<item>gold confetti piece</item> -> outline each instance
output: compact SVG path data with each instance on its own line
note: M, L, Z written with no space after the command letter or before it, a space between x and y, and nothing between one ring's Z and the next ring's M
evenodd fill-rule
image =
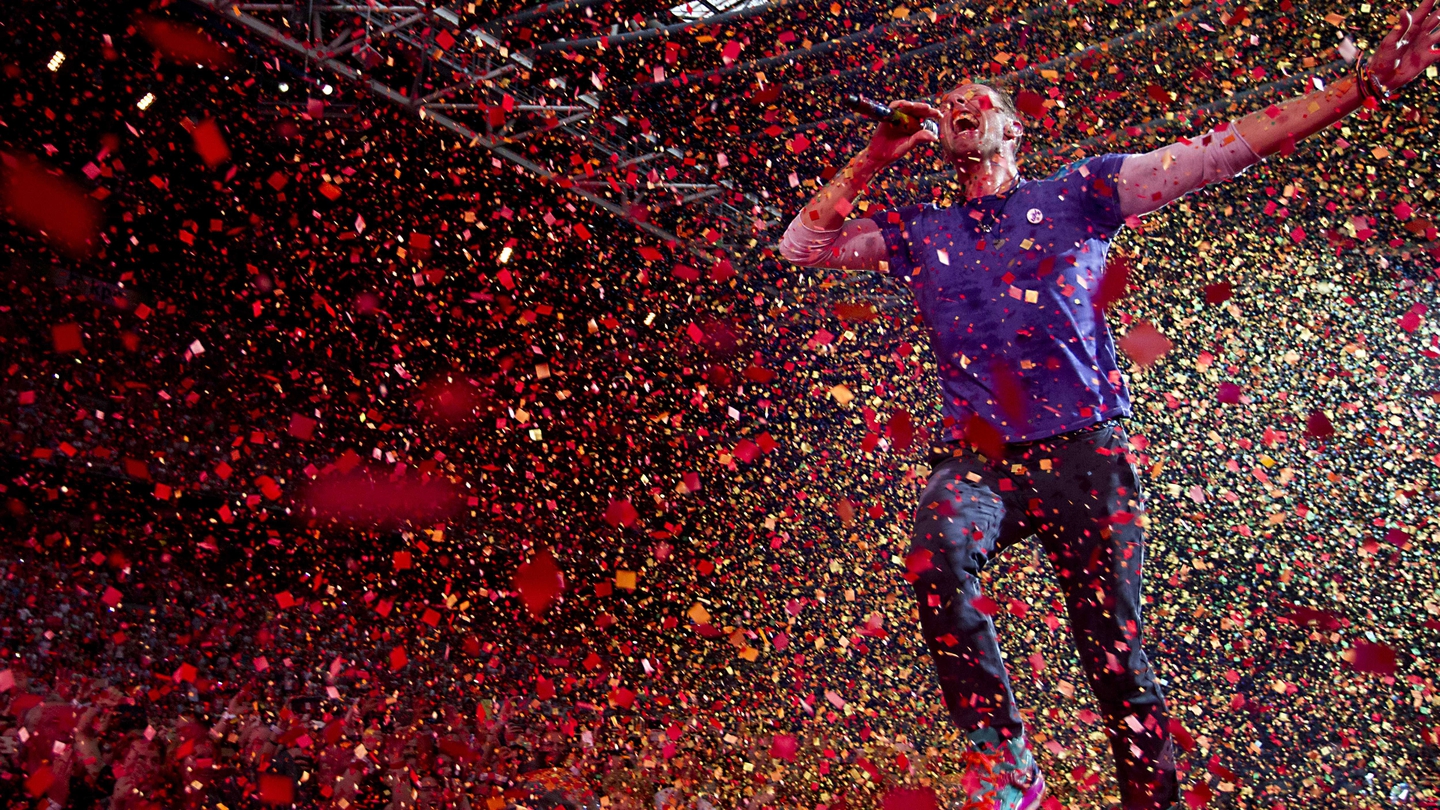
M855 398L854 395L844 384L834 386L829 392L829 395L835 399L842 407L847 405Z

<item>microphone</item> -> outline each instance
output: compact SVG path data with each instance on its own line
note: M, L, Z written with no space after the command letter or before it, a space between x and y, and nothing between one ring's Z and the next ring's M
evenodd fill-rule
M856 94L847 94L844 99L846 108L863 117L880 122L889 123L911 134L923 128L938 136L938 125L933 120L927 119L921 120L909 114L891 108L883 104Z

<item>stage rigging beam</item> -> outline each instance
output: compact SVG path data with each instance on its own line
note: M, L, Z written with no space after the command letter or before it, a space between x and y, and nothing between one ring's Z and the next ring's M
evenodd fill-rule
M613 89L612 94L648 91L677 82L687 83L762 68L775 64L796 62L828 53L841 46L856 44L909 26L918 25L920 20L928 20L928 16L919 15L912 24L908 18L900 22L879 25L841 37L812 44L810 48L795 48L782 55L737 63L727 67L683 74L666 80L646 82ZM966 7L966 3L954 2L935 10L937 15Z
M234 13L225 15L225 19L232 19L268 39L312 60L338 75L366 87L370 92L408 109L418 110L421 116L468 139L471 144L480 146L546 181L557 181L562 177L493 141L439 112L415 105L413 100L379 82L365 78L359 71L320 54L315 49L287 37L280 31L236 9L230 4L210 2L206 0L190 0L208 9L224 13L227 8ZM604 198L581 190L571 185L569 191L596 206L630 222L645 232L662 239L688 246L688 241L670 232L634 218L623 208ZM698 254L711 261L716 260L701 250Z
M537 46L534 50L544 52L574 50L603 44L607 47L679 33L698 26L719 24L749 17L787 5L794 0L774 0L759 5L749 6L696 20L666 25L662 23L655 27L648 27L611 36L598 36L575 40L559 40ZM649 20L645 25L654 22L658 20Z
M561 0L557 2L543 3L516 13L479 24L477 27L490 29L503 27L510 24L528 21L552 13L558 13L590 7L605 0Z
M546 182L554 184L649 235L688 251L705 265L715 264L728 253L739 265L743 253L763 246L765 229L776 225L783 212L773 203L736 188L731 181L711 179L707 163L690 160L682 149L670 147L640 154L634 149L659 142L658 133L645 133L631 143L594 114L600 103L589 93L578 93L515 70L533 64L521 54L499 52L499 42L483 30L486 23L460 28L461 13L444 6L428 8L406 5L366 6L339 4L307 6L301 20L290 19L298 4L247 4L276 18L273 25L227 0L190 0L195 5L265 41L463 138L465 143L479 147ZM529 149L511 149L503 134L490 134L490 117L506 94L506 127L530 115L571 113L574 120L552 118L553 124L521 135L554 135L543 139L532 137ZM751 287L771 300L812 309L805 296L842 294L849 284L833 292L780 290L761 281ZM683 26L714 24L772 9L793 0L779 1L690 22ZM580 0L528 9L535 14L582 8L589 3ZM320 37L328 26L331 37L349 30L337 53ZM899 305L903 300L883 293L873 299L883 311ZM623 182L625 169L648 165L635 186ZM570 173L570 166L595 165L595 177ZM649 205L642 220L631 210L639 202ZM447 30L455 41L442 45L439 38ZM615 123L629 128L629 120L616 116ZM436 66L442 75L420 75ZM592 156L576 165L573 156ZM409 93L395 87L414 86ZM473 124L463 117L479 117Z

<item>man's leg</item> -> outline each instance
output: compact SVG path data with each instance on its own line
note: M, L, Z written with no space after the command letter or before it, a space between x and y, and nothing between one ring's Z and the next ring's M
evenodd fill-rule
M971 603L982 595L978 575L991 557L1021 536L1020 510L1006 507L994 472L972 455L948 459L936 466L918 504L909 557L923 633L935 664L945 704L954 722L972 741L987 746L1022 735L1023 729L991 618Z
M1037 444L1032 451L1036 458L1024 460L1041 501L1037 529L1064 591L1073 636L1086 674L1109 728L1125 810L1167 808L1180 799L1164 698L1141 644L1142 565L1145 547L1142 521L1144 498L1135 469L1125 458L1127 436L1119 423L1111 422L1109 427L1065 442ZM1051 458L1050 471L1039 469L1040 460Z

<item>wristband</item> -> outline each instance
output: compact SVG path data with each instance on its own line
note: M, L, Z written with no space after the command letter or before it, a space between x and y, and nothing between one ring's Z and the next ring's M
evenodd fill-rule
M1366 59L1356 59L1355 76L1358 90L1362 99L1374 98L1378 104L1388 103L1394 100L1398 94L1387 89L1375 76L1366 63Z

